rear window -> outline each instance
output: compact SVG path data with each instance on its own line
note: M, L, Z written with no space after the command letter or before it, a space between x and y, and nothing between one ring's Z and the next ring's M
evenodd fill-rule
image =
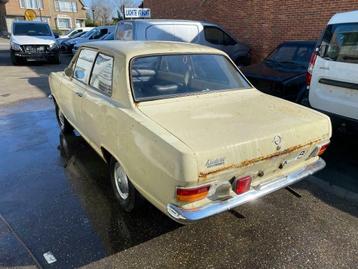
M39 36L52 36L52 33L49 26L46 24L25 23L17 23L15 24L14 25L13 34L16 35Z
M299 43L285 43L276 48L265 60L273 62L280 64L291 64L300 67L306 68L308 65L310 57L314 50L315 44Z
M344 24L338 24L328 25L323 35L320 48L320 56L328 60L340 62L358 63L358 23L348 23Z
M144 101L168 98L199 94L206 94L212 92L226 90L234 90L250 88L250 85L226 57L221 55L203 54L185 54L181 55L170 55L150 56L135 58L131 61L131 77L133 94L136 101Z

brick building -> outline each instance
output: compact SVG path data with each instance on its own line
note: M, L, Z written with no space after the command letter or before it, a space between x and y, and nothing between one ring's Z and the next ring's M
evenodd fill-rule
M82 0L0 0L0 31L11 31L12 21L24 20L24 13L26 9L32 9L36 12L37 16L36 20L40 20L48 22L51 28L59 30L67 30L71 28L85 26L86 12L85 6Z
M221 25L235 37L240 40L248 44L252 48L254 61L259 61L281 42L288 40L314 40L319 38L320 34L330 17L335 13L354 10L358 10L358 0L319 0L315 1L301 0L189 0L144 0L144 6L151 8L152 18L170 18L183 19L204 20L214 22Z

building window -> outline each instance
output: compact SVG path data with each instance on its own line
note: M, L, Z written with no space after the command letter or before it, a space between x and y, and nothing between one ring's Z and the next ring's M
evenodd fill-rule
M81 19L76 19L76 28L85 27L85 20Z
M54 0L55 6L56 11L65 12L77 12L77 5L76 1L66 0Z
M43 9L43 0L19 0L20 6L20 8L29 9Z
M58 29L71 29L71 19L69 18L57 18L57 25Z

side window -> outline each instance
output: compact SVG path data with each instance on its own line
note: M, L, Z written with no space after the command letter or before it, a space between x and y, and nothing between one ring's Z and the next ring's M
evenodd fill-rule
M91 78L90 85L96 89L100 92L106 95L111 96L112 94L112 81L113 61L113 57L109 56L99 53L96 59L92 73Z
M119 40L124 40L128 41L129 40L133 40L133 29L132 23L120 23L117 28L116 39Z
M76 63L75 66L73 76L76 79L86 84L88 83L89 77L92 67L94 61L96 56L97 52L92 50L87 49L83 49L80 53Z
M217 45L235 45L236 43L236 41L230 37L230 36L220 29L216 27L212 26L205 26L204 28L204 32L205 38L208 42Z

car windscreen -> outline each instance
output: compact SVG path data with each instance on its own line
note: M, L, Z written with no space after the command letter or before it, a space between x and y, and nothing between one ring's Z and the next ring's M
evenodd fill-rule
M14 24L14 29L13 34L15 35L19 35L38 36L52 36L52 33L48 25L47 24L23 23L16 23L18 24Z
M273 62L278 64L282 64L289 65L289 64L300 67L306 68L308 65L310 57L314 50L314 44L308 44L304 43L302 44L295 43L291 44L283 44L276 48L265 60Z
M320 56L331 61L344 62L354 63L358 63L358 23L347 23L343 24L338 24L328 25L323 35L322 40L320 46Z
M169 98L208 93L226 90L237 90L251 87L247 81L227 58L223 55L205 54L181 54L179 55L163 55L139 57L132 59L131 63L130 72L132 86L132 90L135 101L144 101Z

